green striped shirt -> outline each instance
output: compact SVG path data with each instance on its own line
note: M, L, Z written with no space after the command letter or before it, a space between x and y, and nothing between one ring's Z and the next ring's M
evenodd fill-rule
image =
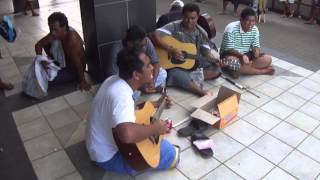
M259 35L259 31L258 29L255 25L250 32L244 32L241 27L240 21L236 21L236 22L229 23L226 27L224 33L220 51L222 53L225 51L231 50L232 49L237 51L242 54L248 52L253 48L260 48Z

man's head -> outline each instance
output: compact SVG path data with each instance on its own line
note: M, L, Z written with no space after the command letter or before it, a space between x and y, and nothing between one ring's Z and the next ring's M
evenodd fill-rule
M123 40L123 45L128 48L130 48L145 49L146 47L147 41L146 34L145 30L139 26L133 25L135 26L132 26L127 30L125 38Z
M67 18L64 13L58 12L53 12L48 18L48 23L50 31L50 33L54 38L59 39L63 39L63 38L68 30L69 32L69 27Z
M191 30L195 30L200 11L199 7L195 4L191 3L189 3L185 5L182 10L183 18L183 24L186 29Z
M252 30L253 26L255 25L256 19L256 15L255 11L251 8L246 8L241 12L240 16L240 20L241 26L244 32L248 32Z
M117 58L117 64L119 68L119 77L127 81L127 80L131 80L136 83L136 86L141 87L147 84L149 84L153 82L153 67L148 56L142 51L144 50L133 48L125 48L119 52Z
M170 7L170 11L172 11L181 10L184 5L184 2L180 0L174 0L170 5L171 9Z

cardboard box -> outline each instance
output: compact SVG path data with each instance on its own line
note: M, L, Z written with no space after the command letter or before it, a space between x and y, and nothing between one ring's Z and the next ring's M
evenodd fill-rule
M217 97L209 96L204 96L192 103L191 106L195 107L196 109L191 115L191 117L201 120L209 124L210 124L219 129L224 127L228 124L238 119L239 102L240 98L240 93L239 93L228 88L224 86L221 86L218 93ZM217 111L219 114L219 116L213 115L212 111Z

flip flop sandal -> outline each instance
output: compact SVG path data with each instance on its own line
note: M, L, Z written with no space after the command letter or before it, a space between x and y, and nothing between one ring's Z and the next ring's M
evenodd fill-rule
M190 123L189 125L185 127L178 130L178 135L181 137L186 137L190 136L195 132L196 132L197 129L192 126L190 126Z
M198 132L194 133L193 133L191 137L191 141L194 148L199 152L201 156L206 157L211 157L213 156L213 152L211 148L201 149L198 148L194 143L195 141L202 140L211 140L208 137L201 133L196 133Z

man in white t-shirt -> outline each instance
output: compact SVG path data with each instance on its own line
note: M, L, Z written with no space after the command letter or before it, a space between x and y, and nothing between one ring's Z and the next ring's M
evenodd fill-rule
M86 139L86 146L91 160L95 161L98 166L110 171L121 173L132 174L136 172L127 162L119 151L112 134L116 134L119 140L123 143L135 143L145 139L153 135L160 135L169 132L168 126L165 121L158 121L150 125L140 125L135 123L136 119L134 112L135 110L135 104L132 96L134 91L147 84L153 82L153 67L147 55L142 50L128 49L124 49L118 53L117 63L119 70L119 75L115 75L110 77L103 82L93 101L88 117L88 121ZM179 161L179 149L165 140L161 140L160 161L159 166L155 169L164 170L175 167ZM152 103L157 107L159 100Z

